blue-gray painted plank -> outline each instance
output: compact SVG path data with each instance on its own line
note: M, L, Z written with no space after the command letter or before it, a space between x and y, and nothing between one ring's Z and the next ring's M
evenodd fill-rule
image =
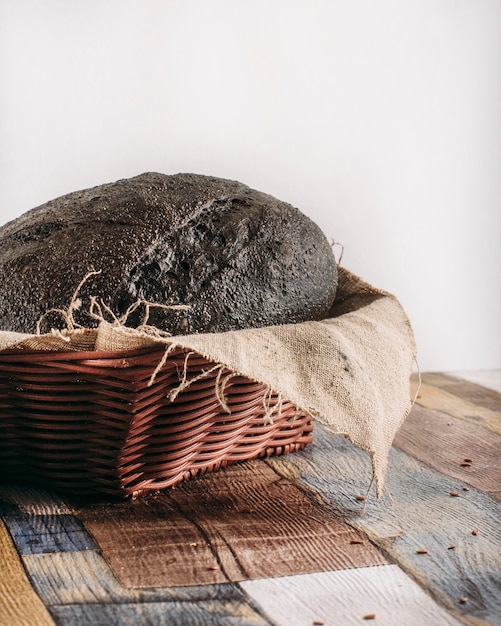
M78 519L72 515L30 515L19 510L11 511L2 517L10 532L19 553L25 555L58 552L67 552L96 549L97 545Z
M223 603L241 602L245 600L245 593L234 583L165 588L128 589L121 585L102 556L98 551L86 551L33 555L23 557L23 562L34 587L47 606L78 604L125 604L159 602L216 602Z
M127 604L116 605L103 604L71 605L52 607L50 612L59 626L211 626L270 626L270 622L262 616L247 603L216 603L212 602L182 603L167 603Z

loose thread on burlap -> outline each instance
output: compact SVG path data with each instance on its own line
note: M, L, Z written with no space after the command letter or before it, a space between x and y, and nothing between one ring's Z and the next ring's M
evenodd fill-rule
M294 405L294 414L290 422L292 428L294 426L297 419L302 415L301 412L297 406L298 405Z
M383 491L388 497L390 504L390 506L394 507L395 502L390 490L389 489L385 484L383 487Z
M162 357L152 373L148 382L148 386L152 386L158 374L164 366L169 356L178 346L176 343L170 343L166 348L163 353Z
M81 308L82 302L78 295L83 285L91 276L100 274L101 270L97 271L93 270L87 273L80 282L74 292L68 306L67 310L56 308L49 309L38 319L36 326L36 334L41 335L41 324L46 316L51 313L56 313L62 316L66 325L66 332L73 333L76 328L85 328L74 320L73 313ZM53 329L50 331L64 339L68 340L60 329Z
M141 306L144 306L145 312L142 323L138 326L138 330L143 327L153 328L148 323L152 307L153 308L160 308L168 310L175 310L186 311L192 308L188 305L170 305L159 303L154 303L141 299L129 306L129 307L120 319L120 323L125 324L129 316Z
M180 393L193 384L193 383L208 377L214 372L225 367L220 364L218 364L207 370L204 370L199 374L190 379L187 378L187 375L183 375L183 378L180 384L175 388L169 392L168 397L169 401L173 402ZM193 352L188 354L194 354Z
M268 385L262 399L264 413L263 418L263 423L266 425L272 424L273 420L271 417L272 412L271 402L273 391L271 387Z
M119 321L117 317L110 307L105 304L101 299L99 303L95 296L90 296L89 315L91 318L96 320L100 322L105 321L105 316L103 312L103 308L113 320L114 323L118 323Z
M411 403L411 407L413 407L416 402L417 401L422 382L421 373L417 357L414 357L414 361L416 365L417 368L418 382L417 388L413 399Z
M114 312L102 299L98 300L95 296L89 296L90 301L88 313L89 317L99 322L106 321L105 313L113 320L112 325L125 326L128 319L139 307L144 306L145 310L143 320L136 330L161 338L170 337L171 333L162 330L148 324L152 308L160 308L170 310L186 311L190 309L190 305L170 305L159 303L153 303L143 299L137 299L119 318ZM74 312L80 310L82 306L82 301L79 297L80 290L90 277L101 274L102 270L90 270L84 276L73 293L67 309L54 307L47 310L41 315L36 324L36 335L42 335L41 328L44 319L51 313L55 313L63 317L66 329L51 329L51 333L58 336L65 341L69 341L68 334L70 335L77 329L85 329L86 327L76 322L74 318Z
M167 397L170 401L174 401L177 396L183 391L195 382L206 378L219 369L225 368L222 364L217 364L208 370L204 370L198 375L190 379L188 379L183 382L170 392Z
M226 367L221 364L217 364L207 370L203 370L200 374L188 379L188 374L189 358L196 353L190 350L185 356L179 385L170 391L167 397L172 403L179 394L195 382L206 378L217 371L217 375L214 385L215 394L219 404L224 411L229 414L231 410L226 401L225 391L228 384L231 379L239 375L234 372L230 372L223 377ZM180 345L173 343L167 346L163 354L162 358L157 365L149 380L148 386L152 385L156 377L164 366L169 356Z
M126 311L118 318L114 312L102 299L98 300L95 296L89 296L90 301L88 315L92 318L101 322L106 320L103 310L112 318L113 324L118 325L125 326L129 317L141 306L144 306L145 312L142 323L135 330L149 329L148 331L154 330L162 336L171 336L171 334L149 325L148 322L152 308L159 308L171 310L187 311L191 308L189 305L177 304L168 305L168 304L150 302L144 299L138 299L128 307ZM53 308L49 309L43 313L37 322L36 327L36 334L41 335L41 325L46 316L51 313L56 313L62 316L66 325L66 331L71 333L77 328L86 328L74 320L73 312L81 309L82 305L82 301L79 297L79 293L84 284L88 281L90 277L101 274L103 270L90 270L85 275L77 286L71 298L67 309L57 308ZM58 332L58 329L52 329L53 331Z
M340 248L340 252L339 259L336 260L336 264L340 266L343 257L344 251L344 245L339 242L337 242L333 239L332 238L330 245L333 250L336 246Z
M283 397L281 392L278 391L276 399L273 403L275 393L272 387L268 385L262 399L264 413L263 418L263 425L270 425L274 423L273 414L277 412L277 417L280 418L282 413Z
M181 379L181 385L185 385L185 384L187 380L188 372L188 364L189 358L195 353L192 351L187 351L185 355L183 367L183 371Z
M371 480L366 491L365 495L365 499L363 503L362 510L362 514L364 514L365 516L367 505L368 499L370 495L370 493L375 483L375 475L374 471L373 471Z
M129 318L139 307L143 306L145 310L144 316L142 321L135 329L141 331L146 330L150 335L153 331L157 336L163 337L168 336L172 336L172 334L150 325L148 323L152 308L160 308L168 310L180 310L184 311L189 310L190 305L169 305L158 303L153 303L143 299L139 299L129 306L121 316L117 317L111 308L101 299L99 302L95 296L91 296L90 301L89 316L98 321L105 321L105 317L103 313L103 308L113 320L113 325L125 326Z
M218 401L221 407L226 413L230 414L231 410L227 403L226 398L225 391L226 387L230 380L238 375L237 373L231 372L222 379L224 368L221 368L218 373L215 384L215 394Z
M282 414L283 402L283 396L281 392L280 391L277 395L277 400L275 406L275 410L277 414L277 417L279 420Z

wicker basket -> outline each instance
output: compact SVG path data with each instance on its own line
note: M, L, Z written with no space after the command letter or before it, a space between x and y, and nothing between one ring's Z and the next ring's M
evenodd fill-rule
M268 387L239 376L229 378L225 390L226 411L217 395L217 372L206 375L214 364L197 355L188 356L183 349L174 350L149 386L150 377L163 356L163 348L155 348L114 352L62 352L6 350L0 353L0 480L36 482L64 493L79 495L108 494L118 498L135 497L146 492L163 489L198 474L216 470L225 465L254 458L297 451L312 441L312 422L289 402L279 403L275 395L270 400ZM179 387L181 378L194 381L172 400L168 397L171 391ZM275 400L278 404L271 421L264 419L266 403L272 407Z

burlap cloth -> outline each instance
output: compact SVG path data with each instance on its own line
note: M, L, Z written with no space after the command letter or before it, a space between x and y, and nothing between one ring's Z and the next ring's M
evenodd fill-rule
M37 335L0 332L0 350L8 348L51 350L119 350L151 346L157 344L165 346L167 354L170 346L179 346L195 352L225 367L231 371L263 383L336 433L344 435L356 446L370 454L378 497L382 491L391 447L395 434L411 407L409 381L416 352L412 328L402 307L394 296L373 287L340 266L336 300L327 318L321 321L217 333L167 337L155 335L145 330L128 328L117 322L101 321L96 329L70 328L63 331Z

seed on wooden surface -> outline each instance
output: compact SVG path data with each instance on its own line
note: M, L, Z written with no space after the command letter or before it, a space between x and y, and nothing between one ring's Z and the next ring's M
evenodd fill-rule
M465 597L461 597L459 600L460 603L463 604L467 603L468 599Z
M453 497L453 498L457 498L459 497L459 493L456 491L449 491L449 495Z
M364 620L372 620L376 618L376 615L374 614L368 614L363 617Z
M465 462L460 464L460 467L471 467L472 465L471 463Z
M453 550L457 547L453 544L451 545L449 545L447 549L449 550Z
M350 539L350 544L355 545L362 545L363 543L363 541L359 539L352 539L351 541Z
M320 620L314 620L313 622L313 626L322 626L324 625L324 621Z
M465 486L463 486L462 490L465 491L469 491L469 488Z
M208 570L214 571L218 569L218 566L215 564L213 564L208 567Z
M366 497L361 495L357 495L356 497L355 495L355 499L358 501L365 501L366 499Z
M416 554L426 554L429 552L425 549L418 549L417 551L416 549Z
M464 463L473 463L473 459L469 458L464 458Z
M472 531L472 535L476 535L475 536L479 534L479 530L477 529L473 529Z

